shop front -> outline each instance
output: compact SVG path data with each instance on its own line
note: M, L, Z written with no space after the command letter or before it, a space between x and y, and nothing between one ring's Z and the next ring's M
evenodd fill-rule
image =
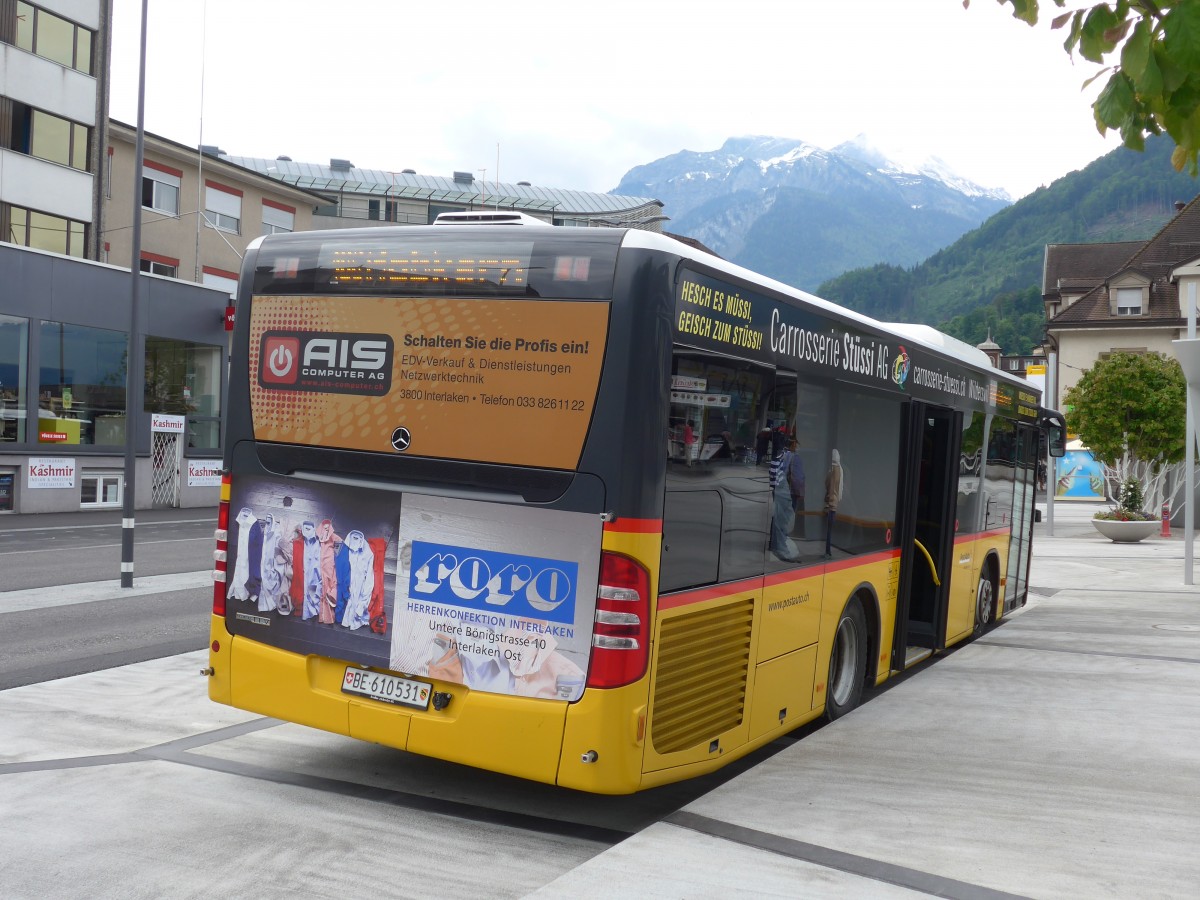
M229 294L196 284L144 274L139 275L139 306L145 365L144 392L131 417L126 395L126 365L132 289L129 270L0 243L0 347L0 513L49 512L122 507L125 486L124 463L127 427L134 427L136 508L215 506L219 489L210 473L220 466L226 354L225 313Z

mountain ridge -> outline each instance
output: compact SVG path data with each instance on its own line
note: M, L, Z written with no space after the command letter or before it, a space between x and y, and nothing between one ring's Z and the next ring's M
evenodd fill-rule
M715 151L681 151L629 170L613 193L657 197L671 218L670 230L696 238L724 257L809 291L824 281L850 269L881 262L902 265L915 265L1012 202L1006 193L974 184L934 159L915 166L888 158L862 135L831 150L797 139L753 135L729 138Z
M1002 191L987 189L959 176L933 155L920 162L900 162L874 147L864 134L828 150L795 139L752 135L730 138L714 151L681 151L629 170L615 191L662 199L672 232L691 236L731 261L879 319L928 324L975 345L990 335L1008 352L1025 353L1042 341L1041 267L1046 244L1148 240L1174 215L1174 202L1190 200L1200 188L1195 178L1175 172L1169 161L1173 144L1167 136L1150 137L1142 153L1121 147L1014 202Z

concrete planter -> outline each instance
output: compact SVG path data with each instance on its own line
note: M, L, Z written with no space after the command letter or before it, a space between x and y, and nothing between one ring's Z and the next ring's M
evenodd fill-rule
M1104 536L1115 542L1137 542L1160 531L1161 527L1161 522L1157 520L1145 521L1125 521L1092 519L1092 524Z

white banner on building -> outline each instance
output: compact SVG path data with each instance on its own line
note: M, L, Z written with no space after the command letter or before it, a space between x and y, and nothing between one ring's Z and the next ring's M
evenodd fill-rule
M185 429L185 417L183 416L154 413L151 419L152 432L159 432L183 434Z
M219 487L221 482L221 468L222 464L220 460L188 460L187 483L188 487Z
M46 458L30 457L28 460L27 487L31 489L52 488L75 488L77 471L76 459L55 457Z
M725 394L706 393L672 390L670 403L698 407L731 407L731 395Z

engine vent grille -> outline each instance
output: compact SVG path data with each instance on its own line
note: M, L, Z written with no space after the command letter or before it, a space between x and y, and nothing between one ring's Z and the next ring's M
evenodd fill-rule
M657 672L652 709L652 741L655 751L662 754L678 751L706 742L741 723L744 713L754 600L748 598L743 601L665 620L660 630Z

